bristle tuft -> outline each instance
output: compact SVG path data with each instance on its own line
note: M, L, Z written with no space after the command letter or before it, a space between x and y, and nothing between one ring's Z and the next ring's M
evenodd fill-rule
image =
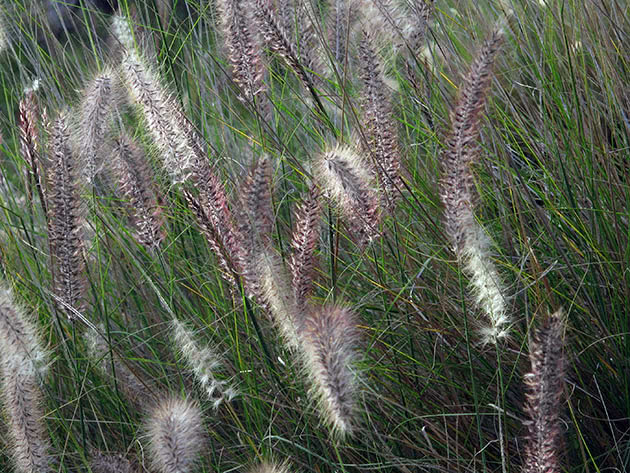
M147 428L151 451L155 468L162 473L191 473L204 444L204 434L202 424L202 415L198 406L189 400L177 398L170 398L163 401L154 408L147 422Z

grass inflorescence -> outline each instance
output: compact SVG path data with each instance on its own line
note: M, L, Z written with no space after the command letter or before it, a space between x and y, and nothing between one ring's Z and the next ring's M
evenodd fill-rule
M0 471L41 472L380 471L623 472L630 466L629 289L628 84L630 75L623 46L630 31L629 9L612 0L587 5L550 1L298 0L118 1L115 9L95 2L48 2L9 1L1 7L0 236L0 391L3 417Z

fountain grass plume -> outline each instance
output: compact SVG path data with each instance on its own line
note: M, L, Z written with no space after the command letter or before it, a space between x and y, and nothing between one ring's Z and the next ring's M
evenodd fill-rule
M359 54L360 74L362 86L361 93L361 107L365 129L365 152L370 155L372 164L378 177L379 183L384 192L382 196L386 207L392 212L401 189L400 174L401 162L396 125L392 117L392 107L391 92L386 84L382 64L375 51L371 34L364 30L359 45Z
M39 384L45 372L48 357L39 340L36 329L23 310L15 303L11 290L6 286L0 288L0 369L2 377L2 387L1 394L8 423L8 432L11 439L11 452L17 473L46 473L52 471L52 459L50 453L50 442L43 422L44 412L42 408L42 397Z
M151 174L146 157L139 147L127 134L123 133L116 141L112 153L112 167L119 185L118 189L126 201L131 222L135 230L135 234L138 241L148 248L157 248L166 236L165 227L165 221L154 191L154 187Z
M84 91L79 113L80 118L77 133L78 150L82 159L84 159L83 173L88 183L92 183L98 170L98 152L103 143L109 119L115 104L115 79L112 71L106 70L99 74L92 80Z
M217 8L224 41L227 48L230 62L232 66L232 75L234 82L238 85L241 92L240 99L244 101L251 102L265 90L264 82L265 70L265 65L263 61L262 40L259 36L259 28L254 17L256 10L253 0L217 0Z
M356 347L358 340L355 317L350 309L335 305L328 305L311 311L305 320L300 332L307 378L311 383L310 396L316 401L321 415L336 437L341 438L352 432L356 424L356 396L357 386L356 373L352 366L356 357Z
M299 205L295 213L295 221L291 244L293 250L289 264L291 270L293 290L298 308L303 309L306 305L308 297L312 291L315 263L315 250L319 241L322 212L322 207L319 200L317 190L313 187L305 198Z
M20 148L23 157L28 164L27 184L27 190L29 201L31 201L33 195L32 186L33 182L36 187L44 213L47 217L46 189L42 181L41 162L41 155L43 148L39 131L40 119L40 111L36 93L39 84L36 80L32 87L25 88L24 95L19 104L18 123L20 135Z
M296 350L299 346L299 337L297 328L301 322L302 313L299 309L292 290L286 270L279 258L272 249L268 248L259 253L254 259L255 267L255 292L257 301L267 310L287 347L292 350Z
M43 347L36 327L32 319L15 301L11 290L4 283L0 283L0 342L2 346L3 360L4 367L10 371L36 377L40 382L46 376L48 362L48 353Z
M380 235L378 227L380 220L380 211L378 197L372 188L372 178L363 159L348 147L337 146L326 151L317 158L314 164L314 173L320 186L339 207L343 216L358 235L360 244L369 243Z
M156 405L146 420L146 427L150 450L153 460L154 467L161 473L188 473L192 472L205 443L202 421L202 414L198 406L190 400L173 397L164 399Z
M294 28L286 29L282 21L278 16L269 0L255 0L255 14L258 25L266 46L272 51L280 55L288 65L310 91L313 87L313 78L311 73L305 66L301 53L302 49L299 50L292 38L291 32Z
M202 346L196 341L193 332L182 322L174 319L172 323L173 331L173 340L178 351L186 364L192 371L198 384L203 390L215 409L218 408L223 401L229 401L237 394L236 390L225 381L217 378L215 374L220 368L222 364L219 356L208 346Z
M296 470L292 469L290 463L286 461L282 463L278 463L273 461L263 461L263 462L250 469L248 473L289 473Z
M162 152L163 166L175 184L188 180L197 162L194 146L190 141L189 130L183 129L181 119L182 113L175 99L165 90L157 74L148 66L147 62L136 49L134 44L129 20L121 15L116 15L112 22L112 32L122 46L122 57L119 66L132 103L137 104L145 120L147 127L156 143Z
M136 471L129 460L120 454L115 454L98 452L90 459L90 466L92 473L134 473Z
M529 418L526 423L528 433L525 445L524 473L537 473L558 472L562 471L561 464L564 425L561 420L562 405L564 398L564 388L565 362L563 335L566 323L563 311L558 310L547 318L535 333L530 351L531 371L524 376L527 390L525 410Z
M271 195L272 175L272 168L271 161L268 156L263 156L258 161L253 168L245 183L245 188L243 191L247 216L251 223L251 233L261 246L267 247L271 245L273 231L275 219L274 214Z
M489 325L481 330L484 343L495 343L508 334L509 319L506 312L503 284L489 253L489 238L473 216L477 202L472 167L479 158L480 150L477 141L479 137L480 122L492 77L491 70L504 37L503 28L496 28L492 33L473 62L469 73L459 91L459 96L453 112L452 127L441 156L443 173L440 185L440 194L444 207L446 233L450 238L455 254L469 276L477 303L488 319Z
M79 312L83 311L85 304L86 277L84 272L83 245L81 234L84 227L84 218L78 182L79 171L75 157L71 153L69 146L67 118L62 113L54 123L52 138L52 165L49 174L48 208L49 212L49 236L54 284L54 292L61 302L61 308L72 322L75 318L74 313L68 306Z

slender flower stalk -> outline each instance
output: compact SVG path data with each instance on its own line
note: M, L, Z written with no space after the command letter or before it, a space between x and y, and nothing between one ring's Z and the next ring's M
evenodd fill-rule
M0 294L0 370L2 377L2 397L8 422L8 432L12 441L11 450L17 473L45 473L52 472L52 463L50 453L50 444L43 421L44 413L42 406L42 398L39 384L45 371L47 359L46 353L42 347L36 329L21 308L17 306L9 289L2 286Z
M372 178L362 158L349 148L339 146L323 153L315 163L314 171L319 184L337 204L340 208L343 215L358 234L360 243L368 243L377 238L380 233L378 227L380 220L380 215L378 198L371 186Z
M146 158L138 147L128 135L122 134L116 142L112 152L113 170L117 177L120 192L127 201L131 222L135 229L138 241L143 245L149 248L157 248L166 235L165 230L165 222L154 191L150 172Z
M201 421L202 413L196 404L189 400L177 398L167 398L159 403L153 410L146 422L150 448L155 468L162 473L189 473L193 471L198 457L204 446L204 435Z
M347 308L331 305L311 312L307 317L300 333L307 375L312 384L310 395L317 402L321 414L335 436L342 437L351 433L355 425L356 397L356 374L352 366L356 358L357 332L354 314Z
M48 201L49 215L49 236L51 251L51 258L55 284L54 289L55 294L61 302L61 308L72 322L75 318L75 311L82 312L85 304L84 296L86 285L82 252L83 246L81 235L84 223L84 219L81 208L81 198L79 193L77 164L69 149L66 116L60 115L55 122L53 131L52 160L52 168L49 174L49 197Z
M107 126L107 122L111 115L114 101L114 79L111 71L105 71L93 79L85 91L80 110L80 122L78 130L78 139L79 153L84 162L84 174L88 183L92 183L98 170L98 150L102 146Z
M295 219L295 227L293 232L291 245L293 250L290 261L290 267L292 275L292 283L296 301L299 309L305 309L308 297L312 291L315 262L315 257L314 253L320 236L320 220L322 216L322 209L317 192L314 187L297 209Z
M204 391L209 400L212 401L214 409L218 408L223 401L229 401L237 394L235 389L231 386L226 381L218 379L215 374L221 367L222 363L218 355L208 346L200 346L195 339L191 330L183 323L177 320L173 320L173 339L178 351L187 365L193 372L196 380Z
M478 224L474 216L477 197L474 188L472 165L479 159L480 151L477 143L482 112L485 105L492 76L491 72L495 57L503 40L503 29L495 29L472 64L469 74L460 90L460 95L454 110L452 128L442 155L443 174L440 193L445 210L445 221L446 231L451 240L455 253L469 275L477 303L486 315L490 324L481 331L485 342L494 343L499 339L506 336L509 322L505 306L504 287L489 253L489 239L482 227Z
M564 398L564 385L565 361L563 337L565 318L562 310L558 310L546 320L536 332L530 352L531 370L525 377L527 388L527 397L525 409L529 419L526 423L528 434L525 447L524 473L549 473L561 471L561 457L563 442L563 426L561 420L562 405Z
M361 106L365 125L366 145L365 150L370 156L381 187L384 191L384 198L386 206L389 210L393 211L396 199L399 195L401 186L400 177L400 155L396 125L392 117L391 94L385 82L381 62L375 52L370 34L364 31L359 46L359 62L361 70L362 91L361 96Z

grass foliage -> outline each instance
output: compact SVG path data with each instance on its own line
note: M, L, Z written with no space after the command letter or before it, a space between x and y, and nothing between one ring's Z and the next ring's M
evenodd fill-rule
M29 375L23 389L38 392L33 431L47 439L50 471L140 471L262 471L342 472L509 471L549 471L594 472L630 470L630 108L628 47L630 8L625 1L523 0L485 1L310 1L304 2L236 0L156 2L120 0L119 12L132 23L126 40L111 34L111 16L84 6L75 9L61 39L52 34L40 2L5 2L1 5L0 66L0 270L19 307L32 315L50 361L44 376ZM477 91L468 72L497 25L503 25L503 41ZM471 237L445 217L443 180L467 186L459 196ZM0 470L8 471L25 449L19 440L0 443ZM501 306L501 337L489 337L484 306ZM468 238L480 240L484 258L461 257L460 244ZM10 399L6 397L1 439L16 421ZM9 362L2 363L4 392L17 390ZM492 302L477 302L486 287L493 286ZM551 395L535 381L550 379ZM141 92L123 83L133 75ZM24 349L4 350L28 358ZM488 281L470 280L482 272Z

